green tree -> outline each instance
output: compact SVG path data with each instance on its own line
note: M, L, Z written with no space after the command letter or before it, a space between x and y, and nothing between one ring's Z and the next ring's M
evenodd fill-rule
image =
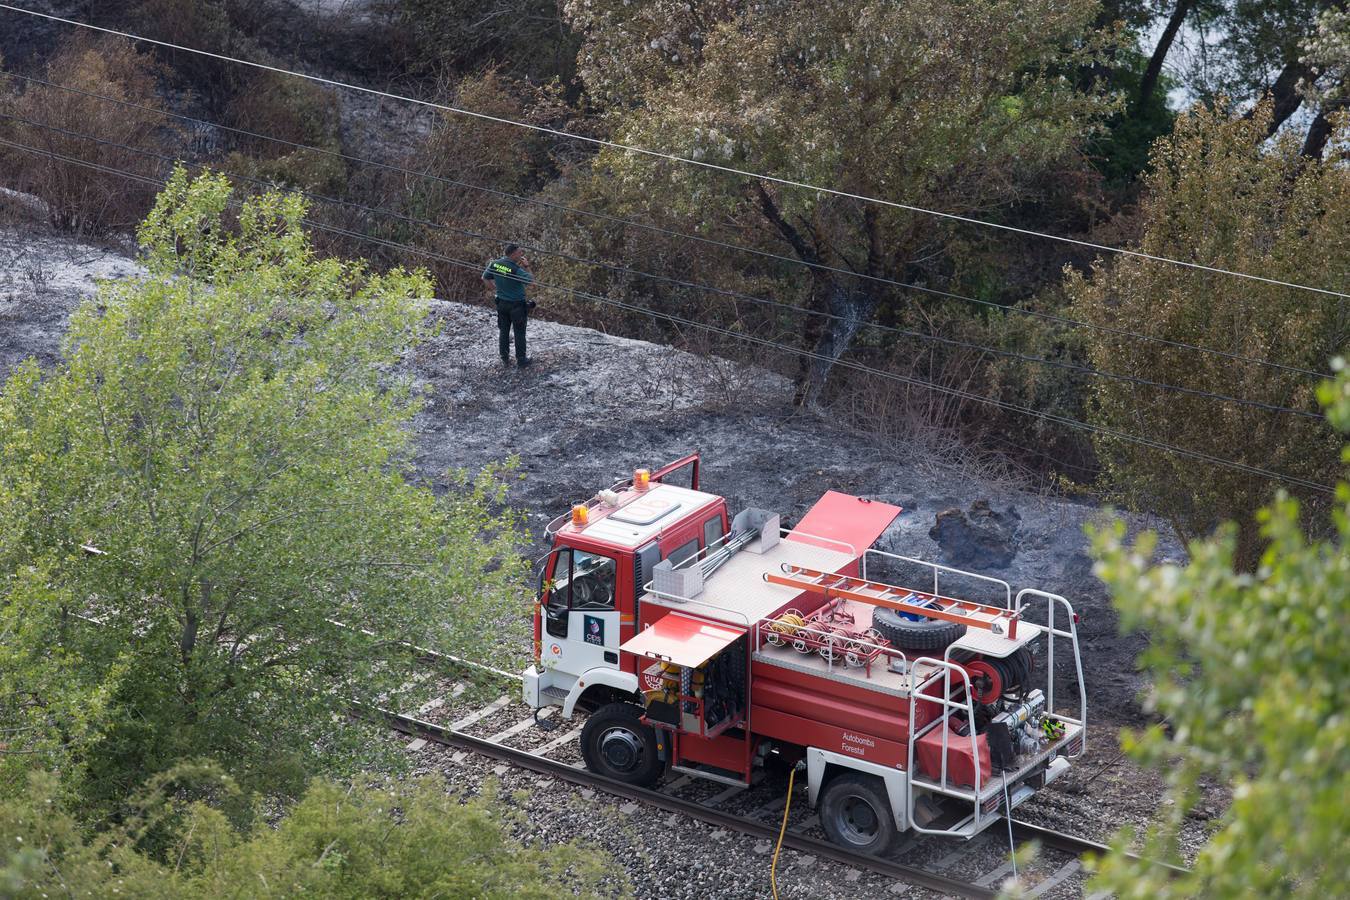
M238 833L214 804L157 796L127 824L92 832L84 829L70 802L50 775L33 776L22 795L0 803L0 895L17 900L51 897L218 898L488 898L624 897L627 885L603 851L571 842L527 848L507 832L519 819L491 796L468 800L446 792L444 785L429 779L385 789L315 781L276 824L260 818L248 832ZM159 859L140 850L147 827L168 822L165 853Z
M406 664L392 647L399 640L449 644L485 657L481 638L503 614L523 614L515 516L501 507L504 485L491 471L474 480L458 476L442 498L415 481L409 424L422 405L408 373L398 367L425 334L426 278L396 270L379 276L354 263L316 257L303 228L304 204L275 194L247 200L232 218L229 182L211 175L192 180L178 170L139 233L146 275L105 285L71 319L64 364L44 376L32 362L19 368L0 394L0 627L4 633L0 734L17 736L4 759L12 768L25 760L80 778L90 800L108 804L182 758L208 758L221 762L246 790L293 796L311 773L341 765L361 751L363 733L344 716L352 700L369 701L404 682ZM85 696L99 701L77 715Z
M578 66L589 92L610 102L615 139L677 155L930 208L987 217L991 208L1034 197L1047 188L1036 182L1065 162L1113 104L1100 91L1080 91L1066 75L1095 59L1098 39L1091 30L1094 2L900 3L786 0L756 5L726 2L629 4L621 0L575 1L567 5L570 20L585 35ZM837 317L800 319L794 329L798 343L818 355L798 372L800 401L817 400L836 360L848 350L863 324L911 299L858 276L921 281L952 267L953 232L928 215L728 176L621 151L605 151L595 160L596 187L622 208L641 211L682 230L751 242L809 263L823 263L843 272L782 266L765 271L776 296Z
M1263 119L1268 137L1289 120L1302 104L1301 84L1321 81L1323 69L1306 59L1304 44L1315 31L1323 11L1345 7L1345 0L1226 0L1210 23L1213 33L1222 37L1211 60L1200 54L1194 80L1205 98L1214 99L1225 96L1254 102L1268 96L1271 106L1269 118Z
M1123 898L1218 897L1327 897L1343 895L1350 872L1344 841L1350 825L1350 706L1345 691L1350 675L1350 486L1341 482L1327 540L1313 540L1300 529L1298 503L1283 494L1259 515L1268 545L1254 574L1235 573L1236 531L1228 526L1217 539L1192 545L1190 565L1150 567L1153 535L1127 546L1121 523L1094 534L1097 572L1110 588L1124 627L1146 630L1151 642L1141 661L1153 680L1149 707L1171 723L1133 736L1126 742L1138 759L1167 772L1172 802L1149 832L1144 855L1177 861L1179 829L1198 798L1197 782L1202 776L1232 787L1233 801L1187 875L1178 877L1115 853L1101 861L1093 886ZM1350 371L1338 360L1339 378L1321 390L1331 421L1343 432L1350 432ZM1128 845L1132 835L1123 832L1114 843L1118 850Z
M1301 157L1298 142L1288 135L1269 148L1260 146L1266 115L1233 122L1200 108L1180 119L1175 133L1157 145L1140 210L1144 228L1139 250L1280 280L1336 287L1350 279L1350 173L1343 167ZM1345 304L1299 290L1126 257L1095 265L1090 278L1072 273L1068 281L1074 315L1094 323L1316 371L1346 346L1350 330ZM1338 474L1339 439L1320 417L1304 418L1136 384L1099 381L1090 396L1091 416L1100 425L1328 485ZM1236 520L1240 530L1237 560L1249 568L1255 561L1259 542L1252 513L1274 495L1269 479L1098 434L1094 439L1109 482L1126 503L1165 515L1184 540L1208 532L1223 520ZM1096 331L1086 337L1089 359L1101 369L1316 413L1316 380L1300 373ZM1310 513L1325 506L1327 495L1295 489Z

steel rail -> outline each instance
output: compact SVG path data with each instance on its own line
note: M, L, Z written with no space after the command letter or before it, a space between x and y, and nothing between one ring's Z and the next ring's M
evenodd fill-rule
M1102 856L1116 852L1106 844L1054 830L1017 819L1012 819L1012 829L1019 839L1028 841L1035 840L1044 845L1081 857L1091 854ZM1177 875L1189 874L1189 870L1181 866L1145 857L1127 851L1122 854L1133 860L1145 862L1168 870Z
M691 817L704 822L767 840L777 840L778 826L724 812L698 803L607 778L569 764L492 742L449 728L386 710L356 707L353 712L361 718L378 721L399 732L445 746L475 752L530 771L579 785L598 789L615 796ZM783 838L782 846L947 894L973 898L995 898L999 893L995 890L882 858L855 854L837 845L788 831Z

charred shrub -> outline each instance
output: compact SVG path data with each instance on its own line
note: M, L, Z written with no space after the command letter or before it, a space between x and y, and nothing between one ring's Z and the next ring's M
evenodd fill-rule
M403 51L411 68L431 73L461 72L486 60L512 75L542 81L555 77L571 80L580 41L561 16L562 4L549 0L394 0L392 14L403 36Z
M527 242L537 225L538 208L489 191L505 192L519 196L533 195L555 172L548 141L534 133L526 133L516 127L447 113L440 117L425 141L409 157L408 168L444 179L410 178L399 193L404 199L408 216L444 224L445 228L427 228L412 236L424 245L448 256L480 262L499 252L502 241ZM551 87L538 88L491 71L462 79L443 93L453 104L506 119L542 124L556 123L565 112L559 96ZM479 271L439 263L434 270L445 298L480 297Z
M253 133L278 138L289 143L244 136L237 137L227 163L228 170L277 184L325 194L340 193L346 181L347 171L344 162L331 154L341 149L340 118L337 102L331 91L307 81L268 72L257 76L228 106L227 119L233 127ZM301 144L324 152L296 148L290 144Z
M154 186L117 173L154 179L162 176L163 161L128 148L161 150L174 136L164 117L152 111L164 107L156 91L157 67L154 60L120 39L92 40L80 37L66 44L48 63L44 79L86 92L147 107L140 109L72 92L11 79L0 94L0 109L8 118L0 121L0 131L6 138L40 152L0 147L4 166L13 188L35 195L46 204L49 223L66 232L93 235L130 227L144 216L153 202ZM103 171L57 159L52 155L96 163Z
M143 0L132 17L140 33L158 40L227 55L255 59L259 57L259 48L235 22L254 5L234 0ZM219 114L251 78L251 70L238 65L198 54L164 49L157 52L176 80L183 83L206 107L212 115Z

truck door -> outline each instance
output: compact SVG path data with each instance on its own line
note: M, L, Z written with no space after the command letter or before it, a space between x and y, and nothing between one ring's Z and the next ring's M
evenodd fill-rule
M616 561L605 555L572 548L561 548L555 553L545 608L545 616L541 655L544 664L561 672L579 676L591 668L606 666L619 668L619 614L616 604L618 582Z

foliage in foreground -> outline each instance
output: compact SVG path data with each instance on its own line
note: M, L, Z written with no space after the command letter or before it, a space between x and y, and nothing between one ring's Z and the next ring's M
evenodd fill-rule
M0 737L0 795L17 787L28 768L55 769L94 806L111 809L145 780L187 758L215 760L247 791L294 797L311 774L340 769L365 751L363 735L344 715L352 700L371 700L407 681L395 640L433 643L441 622L454 619L457 635L482 635L503 615L524 615L511 606L520 577L514 515L499 511L504 489L492 474L454 481L442 498L414 482L410 424L421 402L396 365L424 335L426 279L397 270L378 276L353 263L316 257L301 226L305 206L275 194L246 201L232 219L230 185L218 176L191 180L179 170L140 231L145 276L105 285L71 320L65 363L47 375L26 363L0 391Z
M1192 874L1177 878L1116 853L1101 860L1094 885L1123 898L1279 896L1317 898L1341 895L1350 879L1350 854L1345 854L1345 836L1350 833L1350 738L1350 550L1350 484L1340 484L1333 516L1333 537L1312 541L1300 530L1297 503L1283 496L1259 515L1268 545L1255 574L1234 572L1235 537L1231 527L1215 540L1193 544L1190 565L1149 567L1152 536L1127 547L1121 526L1095 534L1098 573L1111 589L1125 627L1146 629L1152 641L1142 660L1153 681L1152 711L1171 722L1167 730L1156 726L1127 740L1136 757L1167 772L1173 801L1147 836L1144 855L1179 862L1177 834L1198 797L1197 783L1204 777L1233 786L1233 803L1194 862ZM1341 361L1338 381L1321 392L1331 420L1343 432L1350 432L1350 373ZM1121 834L1115 848L1127 847L1131 835Z
M97 833L86 832L62 798L54 778L34 775L24 794L0 805L0 895L21 900L49 897L222 898L312 897L317 898L535 898L545 900L561 895L618 896L624 889L601 854L575 844L527 847L509 836L501 808L481 799L462 801L431 779L387 790L316 781L275 827L260 819L247 833L237 833L218 809L201 802L162 801L128 825ZM157 858L142 851L142 837L149 828L158 828L166 851Z

